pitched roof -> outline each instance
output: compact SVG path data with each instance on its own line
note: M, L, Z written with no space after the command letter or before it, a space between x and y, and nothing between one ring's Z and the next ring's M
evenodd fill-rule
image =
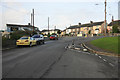
M112 25L116 24L120 26L120 20L115 20L117 21L114 21L109 24L108 25L108 26L112 26Z
M55 30L48 30L50 31L57 31L61 29L53 29ZM46 29L45 29L40 32L45 32L49 31Z
M99 22L95 22L94 21L93 26L100 25L101 25L105 22L103 21Z
M81 27L90 27L98 25L101 25L105 22L103 21L99 22L97 22L89 23L81 25Z
M74 25L72 26L71 26L68 28L66 29L74 29L78 27L78 25Z
M12 24L5 24L8 26L17 27L15 26L20 27L34 27L31 25L24 25ZM33 28L38 28L36 27L35 27Z
M90 27L103 24L105 22L103 21L99 22L94 22L91 24L92 23L88 23L80 25L75 25L71 26L68 28L66 29L73 29L83 27Z

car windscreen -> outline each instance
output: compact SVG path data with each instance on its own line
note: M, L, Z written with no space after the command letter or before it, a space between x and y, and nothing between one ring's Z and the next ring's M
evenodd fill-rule
M35 35L31 37L35 38L40 38L40 36L38 35Z
M29 38L27 37L21 37L20 39L22 40L27 39Z

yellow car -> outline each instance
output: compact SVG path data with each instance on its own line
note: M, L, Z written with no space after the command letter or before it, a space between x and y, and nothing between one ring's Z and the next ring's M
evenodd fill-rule
M36 45L36 40L34 38L30 37L22 37L16 41L16 45L19 46L24 46L22 45L31 46Z

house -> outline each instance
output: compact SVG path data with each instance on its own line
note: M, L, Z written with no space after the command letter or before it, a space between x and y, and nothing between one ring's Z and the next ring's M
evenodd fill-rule
M7 32L12 32L22 30L23 31L28 30L33 31L33 26L29 24L28 25L24 25L12 24L6 24L7 26ZM38 28L36 27L34 27L34 31L40 32Z
M67 34L71 34L76 36L79 35L84 36L89 34L93 36L94 35L102 34L104 31L104 21L96 22L89 21L91 22L89 23L83 24L79 23L78 25L74 25L67 28L66 30Z
M113 21L108 24L107 29L108 33L112 33L113 25L118 25L119 27L118 28L120 32L120 20L114 20L116 21L112 20Z
M92 22L94 23L90 25L92 25L92 29L91 34L95 35L102 34L103 34L105 29L104 26L104 21L100 21L102 22Z
M54 33L57 34L59 33L56 33L60 30L61 31L60 29L51 29L53 30L49 30L50 35ZM43 35L48 35L48 30L43 30L41 31Z
M77 25L72 25L74 26L69 26L71 27L67 28L67 34L76 35L76 31L77 33L76 28L79 26Z

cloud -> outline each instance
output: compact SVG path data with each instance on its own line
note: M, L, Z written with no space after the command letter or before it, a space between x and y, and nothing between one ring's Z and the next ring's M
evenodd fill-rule
M104 2L106 0L4 0L4 2L17 2L15 1L20 2ZM120 0L108 0L108 2L118 2Z
M23 22L25 17L28 13L29 12L25 9L21 7L23 6L19 3L10 2L7 2L3 3L2 7L1 5L2 9L1 11L2 11L0 14L0 20L1 18L0 22L1 21L0 25L0 29L6 29L6 24L9 23L14 23L19 24Z

